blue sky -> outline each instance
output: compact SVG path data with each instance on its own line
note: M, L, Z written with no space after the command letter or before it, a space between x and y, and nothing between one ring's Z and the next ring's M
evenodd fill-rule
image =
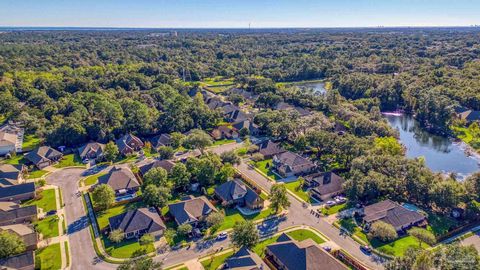
M317 0L219 0L215 1L209 0L128 0L0 0L0 26L62 26L85 27L142 27L165 28L220 28L224 27L245 28L250 24L254 28L269 27L347 27L392 26L457 26L480 25L480 0L333 0L329 1Z

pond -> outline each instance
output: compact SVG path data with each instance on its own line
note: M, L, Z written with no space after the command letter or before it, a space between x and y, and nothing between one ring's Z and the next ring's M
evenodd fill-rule
M303 82L295 83L295 85L301 88L306 89L312 89L314 93L321 94L322 94L326 93L325 84L324 82L316 81L314 82Z
M451 139L446 137L434 135L421 128L418 122L412 116L403 114L391 114L387 113L383 115L388 121L391 126L399 131L401 143L406 147L406 154L408 158L424 157L426 165L434 172L448 173L452 172L456 174L458 179L462 179L480 169L479 165L480 159L478 156L469 156L465 151L465 144L461 143L456 143Z

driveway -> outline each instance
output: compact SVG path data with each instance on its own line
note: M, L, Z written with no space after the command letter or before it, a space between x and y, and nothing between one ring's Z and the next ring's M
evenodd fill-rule
M78 180L83 177L82 175L85 170L83 169L71 168L73 169L65 169L57 171L49 175L46 179L48 183L59 186L62 190L65 207L65 212L71 257L71 269L116 269L118 265L110 264L103 261L96 255L90 235L88 218L85 211L81 197L76 194L78 191Z

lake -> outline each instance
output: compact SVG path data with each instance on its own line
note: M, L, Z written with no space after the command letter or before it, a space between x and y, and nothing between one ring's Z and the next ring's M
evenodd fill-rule
M465 145L462 143L455 143L450 138L434 135L421 128L418 122L411 115L400 115L384 114L390 125L398 130L400 134L400 141L406 148L406 153L407 157L412 158L423 156L427 165L432 171L437 172L448 173L452 172L456 173L458 179L463 179L467 176L479 170L480 170L479 164L480 160L478 157L468 156L465 152Z
M316 81L318 82L303 82L295 83L295 85L301 88L306 89L312 89L314 93L322 94L326 93L325 84L326 83L322 82Z

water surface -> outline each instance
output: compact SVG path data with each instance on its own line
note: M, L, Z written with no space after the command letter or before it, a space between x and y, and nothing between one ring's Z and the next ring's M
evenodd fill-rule
M301 88L308 89L312 89L314 93L321 94L322 94L326 93L325 84L324 82L303 82L299 83L296 83L295 85Z

